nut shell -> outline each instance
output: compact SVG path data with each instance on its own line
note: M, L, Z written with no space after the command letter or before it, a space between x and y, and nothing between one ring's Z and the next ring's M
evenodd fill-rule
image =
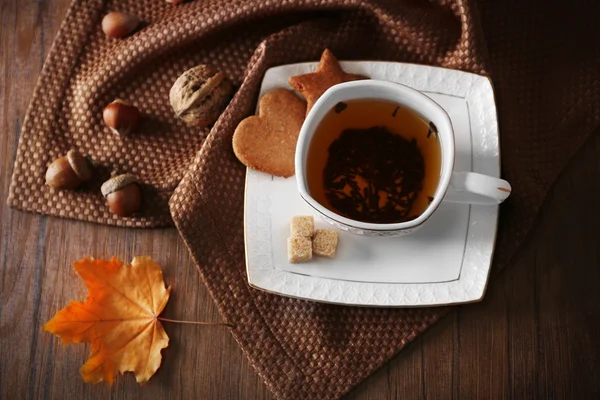
M76 175L83 181L89 181L92 177L92 171L88 162L83 155L76 150L69 150L66 157L71 167Z
M117 38L121 38L126 36L133 32L139 26L140 20L134 15L118 12L110 12L104 16L101 23L103 32L110 37Z
M137 107L128 102L121 99L116 99L105 107L103 110L103 120L107 127L109 127L112 132L119 135L127 135L131 133L139 126L141 119L141 115Z
M83 181L75 172L66 156L62 156L51 163L48 168L45 175L46 184L51 187L57 189L76 189Z
M208 65L199 65L183 73L175 82L169 94L171 104L176 115L184 121L187 125L194 126L205 127L214 123L227 105L231 97L233 89L233 85L224 73Z
M138 183L138 180L136 176L132 174L121 174L110 179L103 183L101 187L101 192L104 197L106 197L110 194L119 190L132 183Z
M141 207L142 198L140 189L137 178L131 174L123 174L114 177L105 182L101 188L101 192L106 199L109 207L114 214L120 217L128 217L138 212Z
M138 183L131 183L118 190L107 195L106 199L109 207L114 214L120 217L128 217L140 211L142 199L140 189Z

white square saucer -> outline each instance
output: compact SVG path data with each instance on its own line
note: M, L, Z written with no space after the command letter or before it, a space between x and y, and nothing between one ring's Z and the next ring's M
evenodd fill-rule
M284 179L248 169L246 179L245 206L245 232L247 272L249 284L253 287L281 295L323 302L357 306L396 307L445 305L480 301L485 293L496 237L498 206L483 206L443 203L419 231L402 237L365 237L341 231L337 256L333 259L314 258L310 263L290 264L287 260L287 241L290 219L296 215L314 215L313 209L303 201L297 191L295 177ZM456 151L455 170L477 172L500 177L500 156L496 110L492 85L487 77L455 70L411 64L390 62L352 61L340 63L345 71L403 84L423 92L441 105L450 115L455 131ZM265 72L259 96L276 87L292 88L287 84L289 77L314 71L319 63L311 62L274 67ZM335 229L315 215L315 227Z

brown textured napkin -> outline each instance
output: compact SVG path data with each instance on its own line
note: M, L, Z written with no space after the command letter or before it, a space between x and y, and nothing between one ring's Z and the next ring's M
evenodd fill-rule
M243 198L245 169L236 161L230 145L235 124L254 110L259 84L266 69L272 66L316 59L327 46L341 59L377 59L437 65L490 75L495 85L499 116L504 177L513 184L513 194L503 206L495 261L496 269L510 260L527 234L547 192L560 172L600 121L600 52L595 40L596 22L585 1L570 2L567 19L561 8L545 1L405 0L304 0L192 1L175 6L158 0L74 1L44 67L24 123L9 198L10 205L27 210L102 223L131 226L158 226L172 223L168 208L225 320L235 325L231 332L268 386L280 398L338 398L391 358L420 333L446 313L450 308L402 309L376 309L335 306L285 298L253 290L246 284L243 235ZM220 67L231 76L240 88L224 114L210 132L188 128L174 118L168 102L168 92L176 77L191 66L207 62ZM97 188L112 170L136 173L144 181L145 213L133 219L115 219L108 212ZM102 166L94 181L80 192L55 192L43 185L47 163L75 146ZM144 112L146 121L139 134L126 140L112 135L101 123L101 109L116 96L132 101ZM102 15L113 10L132 12L144 20L143 29L123 40L106 39L99 28Z

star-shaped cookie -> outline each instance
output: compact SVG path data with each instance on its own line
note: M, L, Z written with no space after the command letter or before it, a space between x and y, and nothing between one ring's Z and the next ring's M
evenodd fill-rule
M361 75L346 73L341 67L339 63L333 54L329 49L325 49L322 55L316 72L295 76L289 78L289 84L301 94L307 100L307 114L319 97L330 87L337 84L350 81L364 79L369 79Z

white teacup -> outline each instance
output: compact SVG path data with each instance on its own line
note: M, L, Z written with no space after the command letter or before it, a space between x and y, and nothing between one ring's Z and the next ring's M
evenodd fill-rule
M308 114L302 126L297 143L295 159L295 168L299 194L311 206L328 222L340 229L354 233L370 236L398 236L416 231L436 210L442 201L492 205L501 203L510 195L511 187L507 181L486 175L463 171L454 171L455 148L454 131L450 118L444 109L432 99L418 91L403 85L385 81L371 80L361 80L336 85L328 89L317 101ZM326 114L338 103L358 99L374 99L391 101L411 109L435 124L440 143L442 159L440 179L432 201L425 211L415 219L405 222L385 224L356 221L335 213L319 203L309 194L306 178L306 165L309 146L316 129Z

